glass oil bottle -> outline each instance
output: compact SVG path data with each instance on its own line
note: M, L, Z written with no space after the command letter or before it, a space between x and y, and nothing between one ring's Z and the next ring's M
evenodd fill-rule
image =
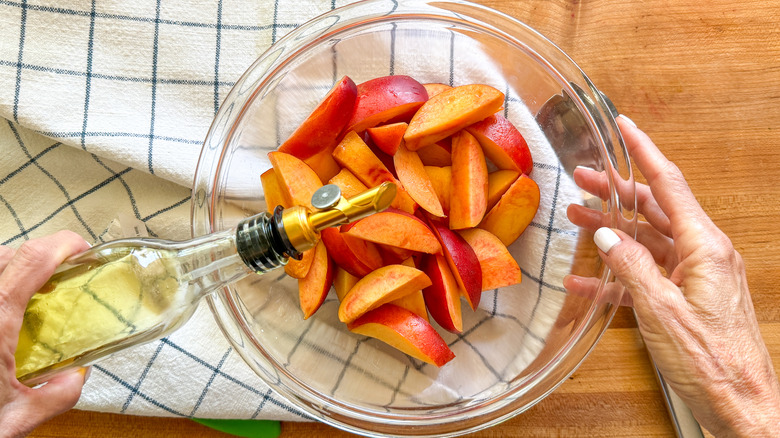
M284 209L277 207L273 214L263 213L245 219L235 228L180 242L144 238L124 239L101 244L66 261L30 301L26 309L15 355L18 380L31 387L46 381L59 372L88 365L116 351L167 336L186 322L194 312L200 299L218 289L254 273L261 274L283 266L290 257L299 259L302 252L314 247L322 229L353 221L386 208L395 197L396 187L391 183L385 183L349 199L343 198L337 186L327 184L315 192L312 199L313 211L299 206Z

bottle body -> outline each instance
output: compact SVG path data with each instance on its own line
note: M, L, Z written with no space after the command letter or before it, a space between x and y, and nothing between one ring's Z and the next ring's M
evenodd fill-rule
M164 337L183 325L193 314L201 298L225 285L235 282L253 273L261 274L284 265L290 257L300 259L302 252L314 247L322 229L356 220L388 207L395 197L396 187L391 183L384 183L348 200L343 198L337 186L324 186L312 195L312 204L321 206L313 212L303 206L277 207L272 213L263 213L244 219L233 229L214 233L183 242L141 238L118 240L99 245L66 261L32 298L26 309L15 355L17 378L26 385L32 386L46 381L59 372L88 365L116 351Z
M26 309L15 355L18 379L29 386L42 383L61 371L88 365L116 351L167 336L186 322L194 312L200 299L209 293L253 273L239 252L242 244L237 244L237 229L212 234L184 242L175 242L152 239L124 239L97 246L66 262L30 301ZM260 255L274 263L265 263L269 270L284 264L287 256L275 252L272 245L253 248L256 257ZM244 227L244 234L266 234L273 217L263 214L253 218L252 227ZM270 240L263 237L250 240L266 243Z

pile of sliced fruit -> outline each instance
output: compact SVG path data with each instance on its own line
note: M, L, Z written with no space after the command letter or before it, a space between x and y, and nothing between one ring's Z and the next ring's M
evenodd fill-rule
M299 281L300 306L306 319L317 311L333 285L340 301L338 317L353 332L379 339L411 356L440 367L455 356L430 321L429 316L443 329L457 333L462 331L461 297L475 310L484 291L519 283L523 275L506 247L517 239L535 216L539 203L539 188L528 175L534 166L527 144L514 125L498 113L504 105L504 94L489 85L474 84L452 87L442 84L423 84L407 76L385 76L356 85L349 77L342 78L327 94L312 113L277 150L268 154L272 167L260 177L270 210L276 206L309 205L313 192L324 184L336 184L347 199L388 180L398 185L396 198L387 210L339 227L323 230L320 242L299 260L290 260L284 270ZM497 169L488 173L488 161Z

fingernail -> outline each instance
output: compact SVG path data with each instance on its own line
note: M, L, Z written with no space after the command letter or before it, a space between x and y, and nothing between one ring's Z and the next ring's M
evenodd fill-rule
M637 126L630 118L623 114L619 114L618 118L619 117L620 117L625 121L635 128L637 128Z
M602 227L597 230L594 234L594 241L598 248L605 253L607 253L616 245L621 241L620 237L611 229L607 227Z

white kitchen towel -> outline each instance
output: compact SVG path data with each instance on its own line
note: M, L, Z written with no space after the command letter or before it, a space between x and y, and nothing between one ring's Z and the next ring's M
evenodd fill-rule
M0 244L17 246L25 240L69 228L94 243L115 236L111 221L123 215L143 221L151 236L177 240L189 238L189 194L200 148L215 112L233 84L256 57L288 31L343 2L286 0L242 1L232 0L194 1L145 0L135 1L82 0L76 1L0 0ZM169 338L118 353L95 366L78 406L82 409L145 415L302 420L310 418L267 387L225 341L207 308L202 305L189 323ZM511 296L529 302L527 319L516 322L525 328L524 333L541 345L559 309L553 301L539 299L542 289L563 295L559 282L568 265L568 259L557 260L548 249L572 244L578 233L565 219L564 206L581 200L558 198L576 191L521 102L507 100L507 108L538 151L534 177L549 196L523 239L531 241L533 249L524 268L524 293ZM457 348L471 348L490 332L484 318L497 316L489 312L472 318L471 336L447 337ZM541 347L528 349L526 358L503 358L506 371L529 364ZM484 299L487 307L500 300L494 296Z

